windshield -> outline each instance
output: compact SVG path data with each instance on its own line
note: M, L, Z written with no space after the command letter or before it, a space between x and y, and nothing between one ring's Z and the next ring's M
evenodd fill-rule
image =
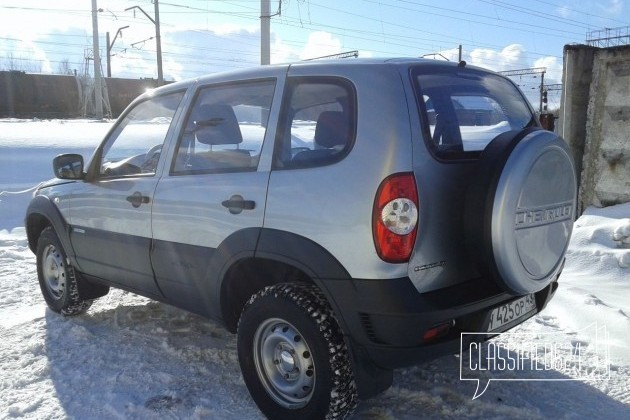
M429 138L430 145L440 157L468 157L483 150L496 136L506 131L522 129L535 123L535 118L525 98L512 82L500 76L476 70L458 68L451 71L436 73L434 69L416 69L412 74L414 81L421 119L424 123L425 137Z

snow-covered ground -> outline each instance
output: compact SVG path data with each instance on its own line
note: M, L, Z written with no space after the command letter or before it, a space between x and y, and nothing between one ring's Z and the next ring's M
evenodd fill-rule
M52 176L51 157L66 151L76 151L89 158L95 145L111 126L111 122L0 120L0 418L143 418L172 418L253 419L262 417L250 399L239 370L234 337L217 324L160 303L117 290L98 300L85 316L63 318L47 309L38 289L34 256L28 248L22 218L31 193L25 190ZM538 372L536 377L546 381L525 381L529 372L478 372L479 379L493 379L484 395L474 400L475 382L460 380L460 357L449 356L396 372L392 389L360 405L354 417L361 419L403 419L448 417L497 418L630 418L630 203L604 209L589 209L576 223L566 263L555 298L543 312L517 328L515 334L499 337L495 342L515 341L521 345L551 340L562 348L581 348L582 364L576 374L558 369ZM580 372L591 372L592 380L584 380ZM600 332L605 328L609 340Z

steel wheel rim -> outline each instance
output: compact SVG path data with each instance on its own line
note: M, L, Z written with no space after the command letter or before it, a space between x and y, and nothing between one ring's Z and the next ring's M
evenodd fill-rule
M312 397L316 379L315 366L310 348L297 328L282 319L272 318L261 323L255 333L253 343L254 357L257 373L267 393L282 407L290 409L297 409L306 406Z
M61 299L64 295L66 288L66 272L63 258L61 254L54 245L50 244L45 247L43 254L43 263L42 272L45 285L50 295L56 300Z

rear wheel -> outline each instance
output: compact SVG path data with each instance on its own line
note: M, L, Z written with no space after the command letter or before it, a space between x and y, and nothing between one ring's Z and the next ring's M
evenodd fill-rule
M281 284L266 288L252 297L243 311L238 328L238 355L243 376L251 396L265 415L273 419L292 419L343 418L352 412L358 401L349 355L337 322L326 300L316 287L304 284Z
M78 315L88 310L93 301L81 299L79 295L78 280L73 267L68 264L66 255L56 234L52 227L47 227L42 232L37 243L37 271L41 291L49 307L55 312L65 315Z

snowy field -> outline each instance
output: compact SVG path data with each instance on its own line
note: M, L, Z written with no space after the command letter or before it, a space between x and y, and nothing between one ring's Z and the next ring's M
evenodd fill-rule
M238 367L235 337L213 322L117 289L96 302L86 315L67 319L47 310L38 288L34 255L28 249L22 220L32 187L52 176L51 157L66 151L82 152L87 159L112 122L0 120L0 418L76 419L254 419L261 418L246 389ZM507 339L523 344L552 339L563 349L579 348L584 356L577 375L560 369L537 372L537 381L525 381L528 372L479 373L480 379L493 379L484 395L473 400L475 381L460 381L460 358L455 355L396 372L393 387L382 395L362 403L353 418L361 419L474 418L630 418L630 203L604 209L589 209L576 223L558 293L544 312L515 329L516 334L498 337L497 343ZM583 372L592 373L589 380L584 379Z

